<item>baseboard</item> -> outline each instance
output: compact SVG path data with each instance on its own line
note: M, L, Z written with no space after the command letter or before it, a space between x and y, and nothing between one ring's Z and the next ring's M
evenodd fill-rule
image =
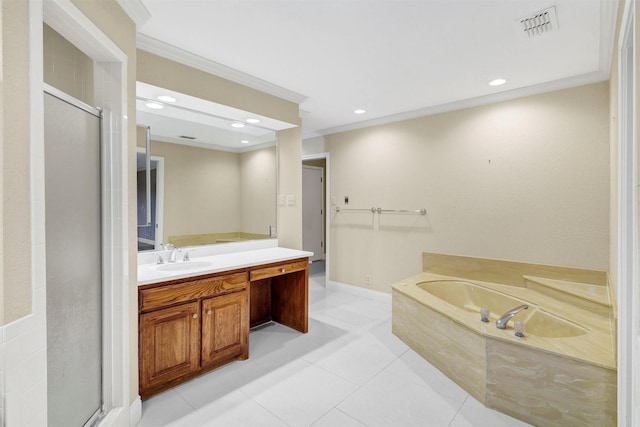
M141 399L139 394L132 403L130 407L130 427L135 427L140 423L142 414L142 408Z
M391 294L379 291L346 284L339 282L331 281L327 281L327 289L333 288L339 290L343 292L378 301L385 302L391 302Z

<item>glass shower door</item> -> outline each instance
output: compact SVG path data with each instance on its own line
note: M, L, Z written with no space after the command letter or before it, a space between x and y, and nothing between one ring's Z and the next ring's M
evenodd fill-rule
M48 414L48 426L53 427L77 427L94 424L101 417L103 400L102 371L102 256L100 145L100 121L99 112L52 89L47 89L44 98L45 150L45 173L47 336Z

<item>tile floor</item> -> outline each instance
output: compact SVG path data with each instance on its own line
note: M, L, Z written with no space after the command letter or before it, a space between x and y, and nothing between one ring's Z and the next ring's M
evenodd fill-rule
M272 427L300 426L329 427L383 426L478 427L523 426L527 424L485 407L423 359L391 333L391 315L390 298L375 296L367 298L324 286L323 263L313 263L310 276L309 334L303 334L278 324L272 324L250 332L250 359L231 363L143 402L140 427L181 426L188 427L210 426L239 427L267 426Z

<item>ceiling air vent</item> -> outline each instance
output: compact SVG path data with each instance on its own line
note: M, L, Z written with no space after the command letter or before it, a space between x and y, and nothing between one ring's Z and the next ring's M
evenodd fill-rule
M553 6L530 15L521 18L517 20L520 33L523 37L528 38L541 35L558 29L558 24L555 6Z
M184 139L191 140L195 140L196 138L197 137L189 136L182 135L180 136L179 137L179 138Z

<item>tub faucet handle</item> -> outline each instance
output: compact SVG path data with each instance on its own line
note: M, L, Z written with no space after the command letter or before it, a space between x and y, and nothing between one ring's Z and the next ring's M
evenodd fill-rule
M486 323L489 322L490 313L490 309L485 307L484 307L480 309L481 321Z

